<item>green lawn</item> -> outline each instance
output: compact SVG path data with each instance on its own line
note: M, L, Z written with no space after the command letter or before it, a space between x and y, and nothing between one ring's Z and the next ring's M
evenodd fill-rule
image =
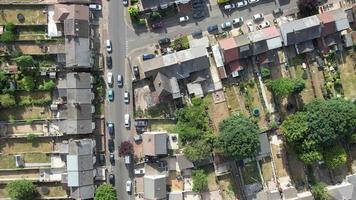
M11 169L16 168L15 158L14 155L0 155L0 169Z
M225 92L226 97L228 105L231 111L232 112L236 111L240 111L241 109L236 95L237 95L235 91L234 86L228 86L230 87L226 87Z
M1 187L0 190L0 198L8 198L8 195L5 189L5 187Z
M271 161L270 159L263 162L259 162L261 163L260 167L261 165L261 170L263 175L264 181L271 181L273 176L272 165Z
M43 12L46 6L21 5L1 5L0 12L0 25L3 25L7 23L12 23L16 25L46 25L47 23L47 14ZM24 20L25 21L21 22L17 19L17 14L21 14L24 16Z
M236 189L236 185L235 180L231 174L228 174L218 177L219 180L218 181L219 185L222 189L222 195L223 199L235 199L235 196L237 192Z
M345 97L348 99L355 99L356 97L356 71L354 65L356 62L356 56L354 52L346 56L346 63L342 65L339 66L340 70L340 76L342 83L343 88Z
M19 30L19 34L17 39L20 40L44 40L45 38L45 26L21 26L17 29Z
M2 113L0 116L0 120L8 121L9 120L26 120L43 119L47 119L51 117L51 112L49 108L47 107L31 106L29 107L20 107L6 108L0 109L0 113Z
M30 143L32 142L27 141L27 139L22 139L19 138L15 139L9 139L5 141L4 140L0 141L0 150L3 154L7 154L28 153L39 153L52 152L52 149L53 145L51 139L40 138L36 138L34 142ZM30 159L32 159L31 156Z
M305 84L305 88L300 94L303 100L303 103L306 104L310 102L315 99L314 94L313 88L312 87L312 83L310 77L307 72L306 70L303 70L301 65L298 65L294 67L295 71L296 78L299 79L304 80ZM303 79L303 77L304 75L304 78L307 77L307 79Z
M251 161L250 163L244 164L246 165L242 168L242 172L244 183L245 185L252 184L257 182L261 182L260 178L260 174L259 174L256 161Z
M51 162L50 157L49 155L42 153L25 153L27 154L22 154L24 157L25 162L30 163L49 163ZM14 155L1 155L0 158L0 169L12 169L16 168L15 159Z
M150 131L166 131L170 133L176 133L176 123L175 121L162 119L163 120L150 120L149 123L149 127Z

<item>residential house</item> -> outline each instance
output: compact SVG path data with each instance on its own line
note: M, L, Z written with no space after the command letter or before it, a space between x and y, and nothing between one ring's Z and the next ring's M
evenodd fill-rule
M355 200L356 198L356 174L351 174L353 175L346 176L346 181L340 184L329 186L327 186L327 190L329 195L330 200L341 200L339 199L346 200Z
M94 155L95 141L91 139L83 139L79 140L70 140L68 144L68 155L66 156L67 162L67 184L70 189L70 193L71 198L76 199L90 199L94 197L94 190L95 192L94 183L94 168L93 166L95 158Z
M164 175L145 175L144 178L144 198L148 200L162 200L167 198L167 193L166 176Z
M180 172L183 172L185 170L189 170L193 168L194 166L194 164L182 154L177 154L179 155L176 155L177 166L176 170Z
M146 157L147 156L154 156L167 155L167 142L168 136L166 132L145 132L142 134L143 146L143 151Z
M157 94L160 99L160 101L163 101L167 99L178 99L182 97L181 94L177 79L178 78L174 77L169 78L165 75L162 73L158 72L155 79L154 78L153 84L155 88L155 90Z
M200 46L192 48L161 56L148 60L142 62L142 67L145 77L155 77L160 72L168 77L175 77L178 79L185 79L189 77L191 73L200 71L209 68L210 64L207 49L203 46Z

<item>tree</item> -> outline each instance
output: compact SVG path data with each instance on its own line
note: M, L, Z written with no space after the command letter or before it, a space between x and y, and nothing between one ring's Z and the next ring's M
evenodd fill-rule
M128 11L131 18L136 19L138 18L139 12L138 8L136 6L132 6L128 8Z
M270 68L264 67L262 67L261 70L261 75L263 79L266 79L270 77L271 73L269 69Z
M259 144L259 130L256 124L254 124L251 120L240 114L236 114L222 121L219 126L220 134L217 141L217 148L221 149L225 154L241 159L247 158L255 155Z
M16 200L32 200L35 198L36 194L36 188L31 181L27 180L15 180L6 185L6 190L7 192L11 198L11 199Z
M16 101L14 96L10 94L2 94L4 95L0 95L0 106L4 108L6 108L11 107L16 105Z
M35 84L34 80L32 76L27 76L23 77L20 81L21 88L27 91L31 91L35 89Z
M116 200L117 198L117 196L115 188L110 184L101 184L100 186L96 188L94 200Z
M35 67L35 63L32 57L33 56L27 55L23 55L25 56L20 56L16 58L14 58L14 60L16 63L20 68L20 70L25 71L23 70L28 70L34 67Z
M161 14L159 12L155 11L154 11L150 14L150 18L153 20L157 20L162 18Z
M1 36L1 38L0 38L2 42L11 42L15 40L15 36L14 31L15 31L15 27L13 23L7 23L5 26L5 31Z
M205 190L207 188L208 184L208 177L206 173L202 170L201 169L199 170L193 170L192 174L193 186L192 190L195 192L201 192Z
M326 187L326 184L322 182L320 182L316 184L311 187L311 192L313 195L315 199L316 200L327 200L329 199Z
M119 149L119 156L124 156L133 154L133 152L134 152L132 143L129 141L123 141L120 146Z
M333 147L326 150L323 155L324 155L325 164L331 169L337 169L346 164L347 160L347 155L345 149L339 145L335 146L333 146Z
M268 85L272 92L279 97L283 98L286 97L293 92L294 87L294 83L292 79L282 77L282 78L275 79L268 82Z
M308 132L308 128L307 117L305 112L298 112L298 113L288 116L288 118L282 123L281 128L282 131L287 141L292 144L296 145L300 143L307 136Z
M49 81L44 81L42 85L39 86L39 88L40 90L51 91L55 88L56 85L53 80L47 80Z
M211 144L204 140L199 140L187 146L186 146L183 151L184 154L189 160L194 161L204 160L204 159L208 158L212 151L212 144Z
M298 0L297 4L301 15L302 17L306 17L311 16L317 14L318 14L318 1L316 0Z
M303 80L299 79L295 79L294 81L294 85L293 92L294 94L298 94L304 90L305 88L305 82Z
M29 133L28 135L27 133L26 139L30 142L34 142L37 136L35 134L31 133Z

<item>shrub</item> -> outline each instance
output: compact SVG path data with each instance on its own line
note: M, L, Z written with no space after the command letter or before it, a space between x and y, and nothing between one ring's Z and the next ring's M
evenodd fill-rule
M28 135L27 133L26 139L30 142L34 142L37 136L35 134L29 133Z
M270 70L266 67L262 67L261 70L261 75L263 79L265 79L269 78L271 74Z
M185 34L184 36L182 36L174 40L172 44L172 48L177 51L184 50L189 48L189 43L188 38Z
M36 188L32 182L28 180L15 180L6 185L6 190L7 192L11 198L11 199L18 200L31 200L35 199L36 192Z

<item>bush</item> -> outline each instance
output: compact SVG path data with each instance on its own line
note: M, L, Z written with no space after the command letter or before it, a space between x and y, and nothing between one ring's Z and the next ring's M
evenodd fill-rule
M140 25L146 25L146 20L141 18L140 18L137 23Z
M15 40L15 36L14 32L15 30L14 31L15 27L14 24L10 23L7 23L5 26L5 32L3 32L2 36L1 34L0 40L3 42L11 42Z
M35 199L36 193L36 188L34 184L31 181L27 180L16 180L11 182L6 186L6 190L11 199L16 200L31 200Z
M29 133L28 135L27 133L26 139L30 142L34 142L37 136L35 134Z
M150 13L150 19L154 21L154 20L158 20L162 18L161 14L159 12L153 11L154 12Z
M48 91L52 91L55 87L56 85L53 80L48 80L50 81L44 81L42 85L39 86L40 91L41 90Z
M230 0L217 0L217 3L220 4L224 4L230 2Z
M205 190L207 188L208 184L208 177L204 170L194 170L192 173L193 186L192 190L195 192L201 192Z
M266 67L262 67L261 70L261 75L263 79L271 78L270 77L271 73L269 69Z
M0 106L4 108L12 107L16 105L16 101L14 96L9 94L2 94L4 95L0 95Z
M182 36L174 40L171 47L175 50L177 51L184 50L189 48L189 43L188 38L185 34L184 36Z
M137 19L139 14L139 11L137 7L136 6L132 6L128 8L128 10L129 14L132 19Z

